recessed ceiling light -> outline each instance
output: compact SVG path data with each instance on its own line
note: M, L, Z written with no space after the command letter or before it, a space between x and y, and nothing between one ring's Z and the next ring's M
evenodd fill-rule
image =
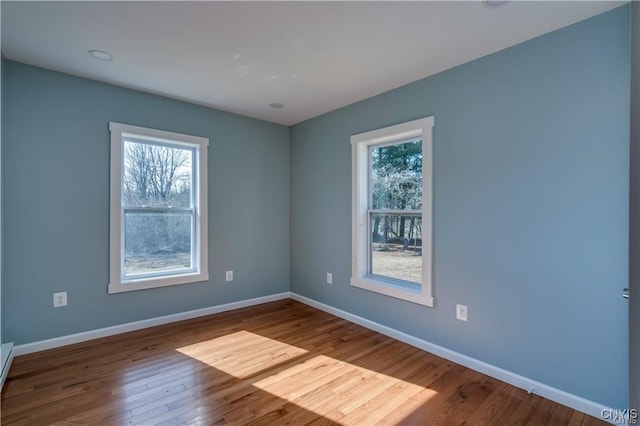
M509 0L486 0L482 2L484 3L483 4L488 7L495 7L503 5L509 2L507 1Z
M112 61L113 57L110 53L104 51L98 50L89 50L88 53L89 55L98 60L107 61Z
M279 109L284 107L284 105L280 103L272 103L268 106L272 107L270 108Z

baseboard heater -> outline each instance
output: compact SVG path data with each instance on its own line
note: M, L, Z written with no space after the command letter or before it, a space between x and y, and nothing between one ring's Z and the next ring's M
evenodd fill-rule
M13 359L13 343L7 343L1 345L0 350L0 366L1 364L0 383L0 391L3 386Z

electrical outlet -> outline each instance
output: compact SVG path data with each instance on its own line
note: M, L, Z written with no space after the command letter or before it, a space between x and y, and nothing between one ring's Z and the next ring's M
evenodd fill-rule
M327 273L326 276L326 280L328 284L333 284L333 280L332 273Z
M456 307L456 319L463 321L467 321L468 319L468 307L465 305L457 304Z
M231 269L230 271L226 271L225 280L228 282L233 281L233 272Z
M53 305L55 308L60 307L66 306L67 304L67 293L65 292L61 292L57 293L53 293Z

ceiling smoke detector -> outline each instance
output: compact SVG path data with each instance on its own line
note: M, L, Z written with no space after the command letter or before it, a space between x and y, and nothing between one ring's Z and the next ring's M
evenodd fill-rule
M500 6L505 4L508 3L508 0L486 0L482 3L487 7L491 7L491 8Z
M112 61L113 57L110 53L104 51L98 50L89 50L88 53L91 56L95 59L103 61Z

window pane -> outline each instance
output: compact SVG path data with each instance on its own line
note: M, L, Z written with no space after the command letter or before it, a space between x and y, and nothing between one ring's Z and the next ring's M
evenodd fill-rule
M192 179L193 149L166 146L134 141L124 140L124 172L122 194L122 202L125 207L141 206L160 207L172 206L177 207L191 207L192 201Z
M422 206L422 140L417 140L399 144L383 146L373 146L370 150L371 172L371 209L412 210L420 210Z
M370 243L371 257L370 273L420 284L422 283L422 216L418 214L406 215L377 214L371 212L370 221L372 230Z
M172 271L184 272L193 269L191 252L192 242L192 212L151 213L125 212L125 236L124 275L129 276L139 274Z

